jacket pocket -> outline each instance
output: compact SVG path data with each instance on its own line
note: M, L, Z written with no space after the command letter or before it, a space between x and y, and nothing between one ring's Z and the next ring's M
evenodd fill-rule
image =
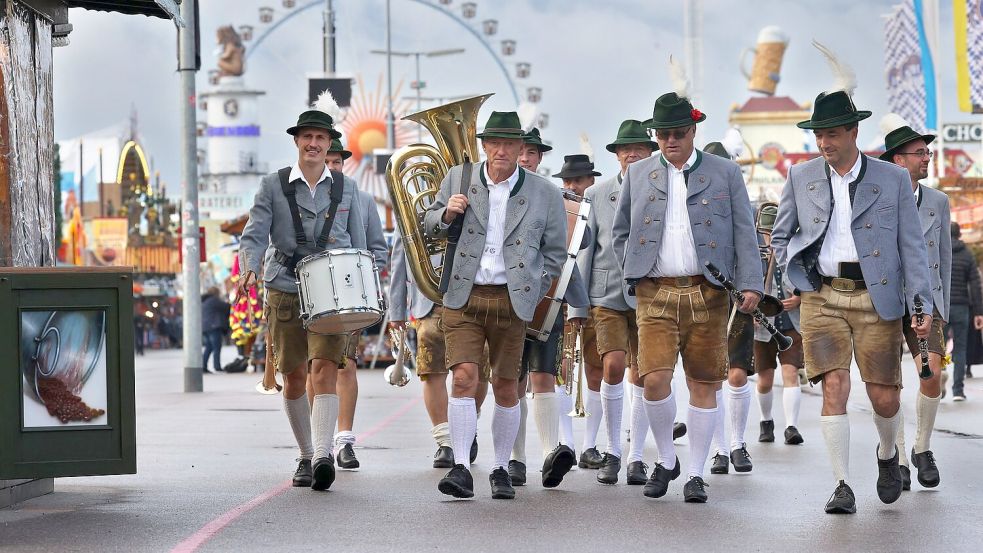
M893 229L897 228L898 222L898 212L896 208L892 207L885 207L877 210L878 223L881 228L888 229Z
M606 295L607 286L608 270L604 269L592 269L591 279L590 283L589 296L593 298L600 298Z

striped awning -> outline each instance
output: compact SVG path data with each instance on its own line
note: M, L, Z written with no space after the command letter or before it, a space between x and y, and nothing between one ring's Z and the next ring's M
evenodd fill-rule
M139 247L127 247L125 258L122 265L134 267L135 272L177 274L181 272L179 249L162 246L141 246Z

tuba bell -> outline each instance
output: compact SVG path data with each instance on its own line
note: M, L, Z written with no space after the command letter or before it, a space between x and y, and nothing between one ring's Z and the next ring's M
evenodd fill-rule
M446 241L427 238L422 227L423 215L439 191L440 184L452 166L462 164L467 160L478 161L480 153L476 139L478 110L491 94L487 94L450 103L409 115L403 118L423 125L435 139L436 147L426 144L412 144L398 149L389 160L386 172L387 185L409 266L417 286L428 299L440 304L443 298L439 290L441 267L435 265L432 258L442 258L446 247Z

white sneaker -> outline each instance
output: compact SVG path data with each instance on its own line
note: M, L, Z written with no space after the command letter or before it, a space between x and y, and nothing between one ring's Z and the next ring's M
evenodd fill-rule
M954 394L953 399L954 402L959 402L966 401L966 396L961 394Z

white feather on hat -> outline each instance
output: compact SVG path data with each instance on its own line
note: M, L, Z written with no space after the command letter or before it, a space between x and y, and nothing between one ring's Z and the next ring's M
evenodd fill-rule
M910 126L910 124L903 118L899 115L894 113L888 113L882 117L879 123L880 130L885 136L893 131L906 126Z
M329 90L324 90L318 97L312 106L312 109L323 112L331 117L336 125L341 119L341 109L332 95Z
M589 137L586 133L582 132L579 137L580 143L580 147L581 153L587 155L589 159L593 162L594 160L594 151L589 139Z
M844 91L852 98L854 92L857 87L857 82L856 75L851 66L844 62L840 61L834 53L828 48L814 39L811 44L822 53L826 57L831 70L834 76L834 82L833 87L828 92Z
M685 68L683 65L674 60L673 56L670 53L669 62L670 78L673 90L680 98L689 98L690 94L690 82L687 76Z

